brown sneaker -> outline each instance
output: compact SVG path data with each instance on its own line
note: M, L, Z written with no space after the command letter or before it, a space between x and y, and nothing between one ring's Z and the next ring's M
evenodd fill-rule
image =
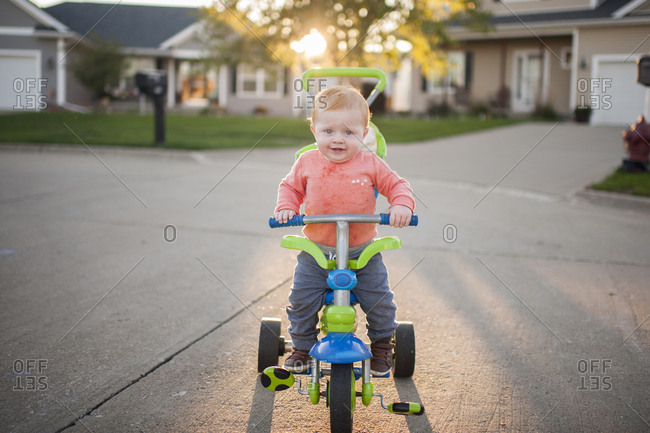
M309 355L309 350L299 350L294 347L292 353L285 361L283 366L286 370L297 373L301 373L305 371L310 367L311 363L311 358Z
M381 343L377 342L371 344L372 359L370 365L370 373L374 376L384 376L388 374L392 367L394 343Z

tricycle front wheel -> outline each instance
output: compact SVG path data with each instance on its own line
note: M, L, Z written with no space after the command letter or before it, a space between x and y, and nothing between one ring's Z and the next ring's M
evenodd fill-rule
M331 364L331 376L328 384L327 399L330 411L330 424L332 433L346 432L352 432L353 414L356 398L356 391L353 368L353 364L349 363L347 364Z

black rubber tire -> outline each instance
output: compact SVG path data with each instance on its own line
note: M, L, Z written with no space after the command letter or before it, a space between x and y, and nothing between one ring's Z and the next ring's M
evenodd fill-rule
M260 330L258 348L258 372L262 372L266 367L278 365L279 356L283 351L284 342L280 335L281 331L281 323L280 319L274 318L262 318L260 326Z
M330 381L328 389L328 400L330 412L330 425L332 433L345 433L352 432L354 406L356 397L355 382L353 378L353 364L350 363L346 364L331 364L331 372Z
M395 344L394 351L393 373L394 377L410 377L413 375L415 364L415 341L414 328L412 322L399 322L395 332L394 343Z

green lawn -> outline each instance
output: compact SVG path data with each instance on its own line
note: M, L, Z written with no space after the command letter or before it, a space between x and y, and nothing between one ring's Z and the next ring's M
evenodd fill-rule
M629 173L620 168L598 183L591 186L593 189L605 191L622 193L648 197L650 197L650 173Z
M0 115L0 142L14 143L81 144L81 140L88 145L110 145L148 147L153 145L154 137L153 115L121 114L84 114L65 112L43 112L39 113L16 113ZM288 146L298 148L314 141L305 120L296 118L280 118L229 116L218 117L169 114L166 118L166 147L180 149L250 148L261 140L259 147ZM430 120L409 118L403 119L378 117L373 120L385 136L388 144L423 140L503 126L515 123L512 119L493 119L479 120L475 118Z

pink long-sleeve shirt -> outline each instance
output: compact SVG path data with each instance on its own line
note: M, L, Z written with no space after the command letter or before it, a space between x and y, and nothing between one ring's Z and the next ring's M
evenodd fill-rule
M311 150L301 155L294 165L291 171L280 183L276 211L291 210L300 214L300 206L304 202L306 215L338 214L374 214L376 210L375 188L388 199L390 205L402 205L414 210L415 205L411 188L406 180L400 177L375 155L365 151L359 151L355 157L343 163L335 163L328 160L317 150ZM303 234L313 242L332 247L336 246L336 224L309 224L304 227ZM351 223L349 233L349 246L354 247L372 240L377 234L376 224Z

